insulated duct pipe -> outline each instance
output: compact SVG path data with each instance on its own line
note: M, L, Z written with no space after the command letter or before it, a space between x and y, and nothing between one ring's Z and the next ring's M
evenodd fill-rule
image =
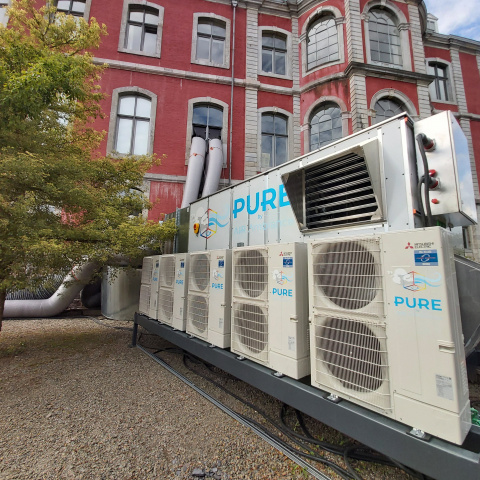
M197 200L205 162L206 140L200 137L193 137L190 153L187 175L181 207L184 208L190 205L193 201Z
M218 190L219 183L223 166L223 151L221 139L211 139L209 143L208 164L206 170L204 185L202 193L202 197L204 197L214 193Z
M63 282L57 290L50 298L41 300L6 300L4 310L4 318L40 317L39 318L56 316L67 308L76 296L90 280L99 266L94 263L89 262L79 266L75 266L69 274L65 277Z

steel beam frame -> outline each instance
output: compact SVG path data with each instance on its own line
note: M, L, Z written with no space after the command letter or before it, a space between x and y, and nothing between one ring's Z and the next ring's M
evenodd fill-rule
M225 349L213 348L208 344L143 315L136 314L135 319L132 345L136 345L137 329L138 325L209 363L218 367L234 376L350 437L395 460L430 477L440 480L450 480L455 477L464 480L480 480L480 427L473 426L463 446L455 445L434 437L427 441L415 437L409 434L411 428L396 421L344 400L334 403L326 398L328 393L288 377L275 377L272 370L248 360L239 360L238 356Z

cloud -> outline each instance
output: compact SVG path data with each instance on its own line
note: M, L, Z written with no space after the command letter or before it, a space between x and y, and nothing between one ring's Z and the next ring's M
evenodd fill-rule
M450 0L426 0L427 10L438 18L439 33L458 35L476 40L480 40L480 0L464 0L454 3Z

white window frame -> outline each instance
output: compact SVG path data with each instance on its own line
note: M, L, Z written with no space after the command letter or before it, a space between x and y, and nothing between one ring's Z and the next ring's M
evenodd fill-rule
M269 77L286 79L288 80L292 80L292 35L289 31L276 27L261 26L258 30L259 45L258 56L258 75ZM285 75L281 75L273 72L266 72L262 70L262 59L263 37L263 33L277 33L282 35L286 37L286 64Z
M376 116L375 105L378 101L384 98L390 99L396 101L400 103L404 106L406 113L410 116L415 120L420 119L416 108L414 104L407 95L400 91L395 89L382 89L374 94L370 102L370 108L368 112L368 116L370 117L370 125L374 125L374 120Z
M154 139L157 104L157 95L150 91L139 87L133 86L135 87L122 87L114 89L112 93L112 102L109 123L109 127L107 139L107 154L112 154L114 150L116 136L117 120L118 106L120 97L124 95L141 95L147 97L151 100L151 108L149 130L149 141L147 147L147 154L152 154L153 152ZM121 157L126 156L126 154L115 153L116 156Z
M309 15L303 25L300 37L301 45L302 69L302 76L304 77L322 69L336 65L345 63L344 32L344 27L345 19L338 8L331 6L321 6ZM307 34L310 27L316 20L327 15L333 15L337 27L338 59L315 67L309 70L308 71L307 50Z
M410 71L412 71L412 60L411 56L409 34L410 26L403 12L395 5L389 1L381 0L372 0L365 5L362 15L365 39L365 46L367 63L382 66ZM373 61L371 57L369 27L369 15L370 9L378 8L386 10L392 17L399 31L402 60L402 65L398 65L394 64L377 61Z
M164 16L164 7L154 3L143 0L124 0L121 25L119 39L118 51L125 53L150 57L159 58L161 57L161 49L163 28ZM158 10L157 40L155 52L150 53L142 51L132 50L125 47L125 41L130 7L134 6L147 7Z
M192 140L193 130L193 110L195 105L202 104L210 104L220 108L223 110L222 125L222 136L223 164L223 168L225 168L227 164L227 146L229 131L228 132L229 112L229 105L223 101L209 97L197 97L188 100L187 114L186 137L185 165L188 165Z
M85 3L85 9L84 14L83 16L84 20L88 22L88 21L90 17L90 12L92 0L86 0ZM49 4L51 5L53 3L56 7L57 2L55 1ZM82 18L82 17L78 17L78 18Z
M425 60L426 62L427 70L430 63L436 63L446 67L448 84L447 83L448 93L450 96L451 100L437 100L432 94L432 90L429 84L429 89L430 97L432 102L440 103L450 105L457 105L457 100L456 100L454 80L453 71L451 62L448 61L441 58L434 57L430 57Z
M5 0L1 2L0 3L0 10L3 10L10 6L10 0ZM2 23L5 27L7 26L9 17L8 16L5 10L4 17L4 22L0 22L1 25Z
M258 114L257 121L258 130L257 131L257 149L258 171L265 171L274 167L262 167L261 157L262 151L262 114L278 114L287 118L287 133L288 137L287 144L287 162L293 158L294 146L293 114L286 110L273 106L271 107L263 107L257 110Z
M193 22L192 42L191 53L191 63L200 65L209 66L220 68L228 69L230 65L230 45L231 27L231 23L229 19L225 17L211 13L194 13ZM225 23L225 39L223 61L221 65L208 60L196 58L198 27L198 20L204 18L219 21Z
M304 133L303 143L304 141L304 154L310 152L310 120L314 111L324 103L335 103L340 108L342 119L342 138L348 135L348 124L351 114L347 109L345 102L341 98L334 96L322 96L315 101L310 107L305 114L303 124L301 129ZM333 143L339 140L335 140Z

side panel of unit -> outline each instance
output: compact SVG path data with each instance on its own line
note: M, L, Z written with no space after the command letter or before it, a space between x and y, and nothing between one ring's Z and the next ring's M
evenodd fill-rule
M173 291L173 321L171 325L174 328L183 331L186 329L187 299L188 277L188 262L189 258L187 253L183 253L179 254L175 254L175 281Z
M139 302L139 313L149 316L150 310L149 311L150 305L151 283L152 278L153 260L153 256L148 256L143 259L140 293Z
M206 250L223 249L228 249L231 245L232 226L231 221L231 200L233 189L226 189L208 197L208 230L206 230L205 236L207 241L206 246Z
M249 246L249 214L247 213L247 209L251 204L251 200L249 196L250 192L250 182L248 181L240 184L232 189L232 212L231 219L232 239L231 244L232 248L245 246Z
M159 281L159 277L160 255L155 255L157 256L153 256L153 261L151 279L150 299L149 308L149 317L156 319L158 319L158 303Z
M208 212L208 200L207 198L201 199L191 204L190 209L189 234L188 232L189 239L188 242L189 248L189 252L203 251L206 250L207 241L205 237L208 226L207 214Z
M173 309L174 297L173 293L175 278L175 254L167 254L160 257L158 300L158 320L163 323L170 325L172 325L173 319Z

